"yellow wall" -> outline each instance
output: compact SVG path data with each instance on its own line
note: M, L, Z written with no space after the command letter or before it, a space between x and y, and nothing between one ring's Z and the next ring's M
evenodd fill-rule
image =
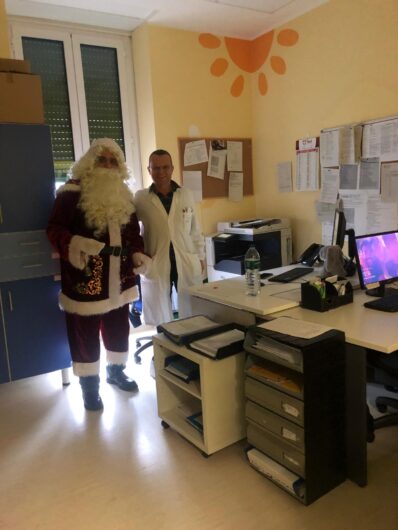
M391 115L398 115L398 70L397 66L398 48L398 2L394 0L333 0L287 24L299 32L299 40L296 46L287 49L277 48L278 54L284 57L287 64L286 76L269 75L269 93L264 97L259 96L253 85L253 93L255 154L254 161L257 216L284 216L292 219L294 244L296 256L312 241L321 241L321 226L316 220L314 202L319 196L319 192L278 193L275 175L275 167L278 162L291 160L295 171L295 140L308 136L316 136L324 128Z
M7 20L5 8L5 0L0 0L0 57L7 58L11 57L10 56L8 38L8 33Z
M154 138L146 134L144 138L140 137L143 167L147 167L147 157L154 148L164 148L172 154L175 168L174 179L181 183L177 137L190 136L190 129L193 125L202 137L252 137L252 110L251 93L249 89L239 98L230 97L229 87L234 76L232 72L221 79L211 76L209 70L212 61L220 54L220 50L208 50L200 46L196 33L155 26L146 26L133 33L134 65L136 80L140 87L149 86L149 76L153 100ZM247 218L254 214L255 202L254 196L244 198L243 203L233 203L224 199L207 199L202 202L200 208L202 226L205 233L213 232L216 228L216 221L237 218ZM147 128L147 116L139 116L139 131ZM144 182L147 187L151 181L146 173ZM137 102L140 109L141 103L137 89ZM150 73L148 66L150 61ZM145 55L146 61L142 60Z

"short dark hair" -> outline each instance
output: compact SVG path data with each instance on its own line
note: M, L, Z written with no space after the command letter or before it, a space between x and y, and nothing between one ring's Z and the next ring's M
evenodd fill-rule
M149 157L149 164L153 156L159 156L168 155L170 159L170 160L172 164L172 158L169 152L163 149L157 149L152 152Z

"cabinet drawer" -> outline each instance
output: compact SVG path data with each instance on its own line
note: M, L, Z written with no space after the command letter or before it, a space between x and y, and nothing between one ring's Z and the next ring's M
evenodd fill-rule
M288 419L302 426L304 425L304 404L303 402L288 395L272 388L249 377L246 377L245 382L245 394L247 398Z
M264 428L297 447L300 451L304 451L304 430L299 426L280 416L275 414L264 408L250 401L247 401L246 406L246 416L247 420L258 424Z
M47 238L45 230L39 230L37 231L33 231L15 232L0 234L0 259L13 257L24 256L39 253L49 253L53 252L52 247Z
M15 257L0 259L0 282L12 281L17 280L33 278L37 278L59 274L60 268L60 264L58 259L53 259L50 253L46 252L47 253L40 253L24 256Z
M305 479L305 456L296 449L286 442L277 437L249 420L247 430L247 438L249 443L287 468Z

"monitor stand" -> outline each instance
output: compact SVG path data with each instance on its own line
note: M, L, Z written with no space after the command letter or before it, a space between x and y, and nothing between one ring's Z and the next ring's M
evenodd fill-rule
M367 295L375 297L381 297L393 295L398 293L398 289L396 289L392 287L386 287L384 283L378 287L372 289L368 289L365 291Z

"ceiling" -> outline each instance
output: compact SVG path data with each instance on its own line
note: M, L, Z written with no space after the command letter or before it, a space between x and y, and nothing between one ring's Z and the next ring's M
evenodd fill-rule
M55 21L69 22L130 31L145 23L153 24L198 32L208 32L223 36L227 36L251 40L266 32L287 22L324 3L329 0L5 0L6 14L48 19Z

